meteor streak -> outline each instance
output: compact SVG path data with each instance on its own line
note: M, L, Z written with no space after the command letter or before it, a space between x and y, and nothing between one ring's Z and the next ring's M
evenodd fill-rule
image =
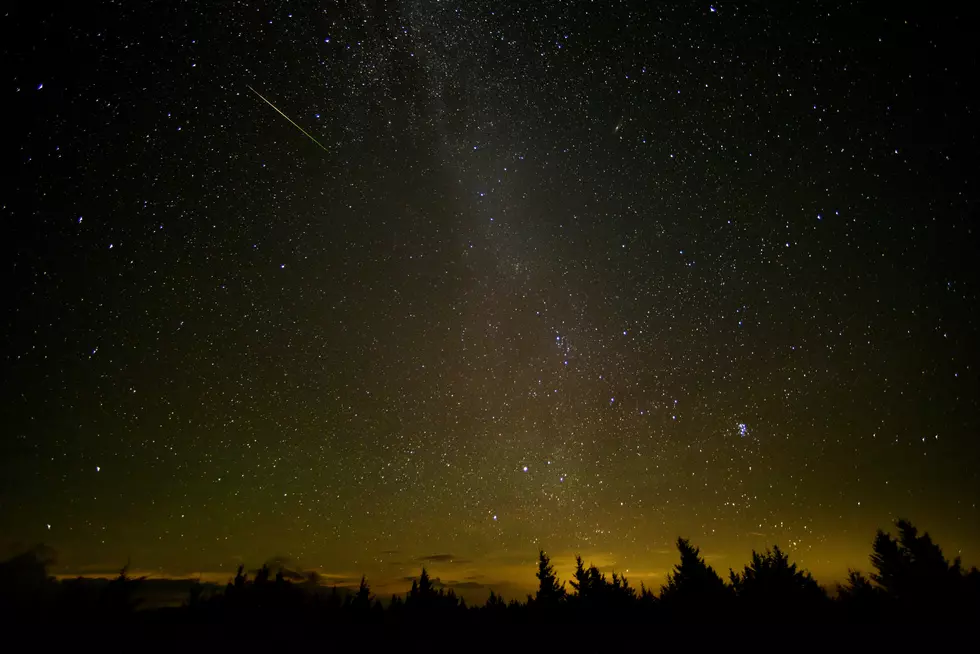
M271 107L318 146L326 152L330 151L315 138L280 110L271 102L263 96L250 85L246 85L248 89L252 91L256 95L263 101Z

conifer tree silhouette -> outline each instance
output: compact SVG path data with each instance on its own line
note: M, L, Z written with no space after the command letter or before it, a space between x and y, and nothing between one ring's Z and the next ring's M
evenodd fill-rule
M426 568L423 566L419 579L413 581L411 589L405 601L405 608L416 612L429 613L446 605L446 594L436 591L432 580Z
M549 558L543 550L539 550L538 568L536 576L539 581L539 588L533 600L538 607L552 609L557 607L565 598L566 592L563 583L560 583Z
M878 587L874 586L871 581L859 571L849 570L847 582L837 585L838 595L837 600L846 618L858 621L877 621L883 618L883 595Z
M484 606L485 609L492 612L502 610L506 608L506 603L501 596L497 595L491 588L489 596Z
M825 591L818 585L809 572L798 570L795 563L790 563L787 555L777 545L761 553L753 550L751 563L746 565L742 574L730 571L731 584L737 598L744 618L762 612L768 615L783 617L806 615L814 617L813 612L822 609L827 599Z
M576 555L576 567L570 584L574 590L573 603L578 611L583 612L593 611L601 608L606 589L607 583L605 576L601 574L597 567L592 564L586 569L580 555Z
M657 603L658 600L654 592L648 588L641 582L640 591L637 600L640 607L641 611L649 611L653 609Z
M100 610L104 616L116 619L122 619L135 612L142 600L134 594L145 579L145 576L133 579L128 575L129 566L128 562L120 571L118 576L105 586L100 596Z
M580 555L576 555L576 567L572 578L569 582L579 599L583 599L588 595L590 578L588 570L584 566L583 560Z
M351 608L355 611L366 612L371 608L371 604L373 597L370 592L370 588L364 575L362 575L358 589L352 599Z
M612 582L609 587L610 601L611 608L618 610L623 610L631 607L637 601L637 594L636 590L630 586L626 577L613 572L612 575Z
M54 553L43 545L37 545L0 563L0 619L6 618L11 620L40 610L53 599L59 587L48 573L48 567L54 563Z
M269 580L271 573L271 571L268 564L263 564L261 568L256 572L254 583L257 586L264 586Z
M612 616L623 617L635 608L637 597L636 590L630 586L627 578L613 571L611 582L594 564L585 569L581 556L576 556L576 568L570 583L575 593L569 597L570 604L583 616L594 613L608 619Z
M917 528L904 518L895 522L899 533L896 539L879 529L876 534L870 559L874 570L869 576L880 591L884 611L901 619L934 620L961 613L977 603L977 598L969 592L969 575L964 575L959 557L950 563L945 557L940 547L934 543L928 533L919 534Z
M662 587L660 599L661 606L677 619L687 620L706 617L713 618L726 617L725 613L730 607L732 594L730 589L712 567L706 564L697 547L691 545L687 539L678 538L677 545L681 558L680 562L668 576L667 584Z
M423 567L419 578L418 591L419 596L424 598L431 597L434 593L434 592L431 580L426 568Z
M188 601L179 608L140 610L138 589L142 579L131 579L128 564L113 581L80 578L58 583L46 574L49 558L35 550L0 563L0 598L5 619L45 616L62 621L112 620L121 623L151 618L158 625L189 616L197 623L259 621L277 623L307 621L374 623L397 621L480 621L486 624L573 619L599 621L626 619L690 621L800 619L843 617L866 623L881 620L909 623L940 620L975 621L980 614L980 574L975 567L965 573L959 559L949 561L927 533L920 533L908 520L899 520L897 538L879 530L873 540L870 577L852 570L832 603L808 572L799 569L779 547L756 553L740 572L731 571L728 586L687 539L677 539L680 558L657 597L642 583L638 594L623 575L613 571L610 578L578 556L568 594L545 551L539 550L537 592L524 603L512 599L508 604L493 590L484 605L470 610L455 590L423 570L404 600L396 594L387 609L372 594L365 576L356 589L341 595L336 586L326 595L317 574L292 572L283 565L262 565L251 581L243 564L221 593L198 582L190 588Z

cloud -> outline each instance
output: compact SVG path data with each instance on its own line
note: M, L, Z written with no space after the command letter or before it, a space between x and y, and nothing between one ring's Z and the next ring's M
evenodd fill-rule
M298 571L290 570L286 568L282 568L281 571L285 579L292 581L305 581L309 575Z
M457 558L452 554L447 553L443 554L434 554L420 557L416 560L421 562L438 563L454 563L461 564L470 562L469 560Z
M457 589L482 589L488 587L484 584L473 581L465 581L463 582L459 582L451 585L452 588Z
M359 576L351 576L339 574L321 574L321 585L331 586L335 585L340 586L355 584L359 584L361 577Z

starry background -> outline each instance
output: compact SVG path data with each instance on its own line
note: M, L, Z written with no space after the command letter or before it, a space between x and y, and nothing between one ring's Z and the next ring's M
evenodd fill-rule
M745 563L752 549L778 543L825 584L866 563L874 530L906 515L971 564L980 563L977 212L977 52L969 30L976 17L853 4L516 2L100 3L55 10L45 3L20 3L2 16L6 119L2 255L4 286L0 524L5 546L42 541L57 549L59 574L100 573L126 563L158 576L229 573L278 555L341 582L365 572L378 588L396 588L423 563L458 590L531 586L537 548L551 551L564 577L573 553L657 588L674 559L673 539L690 536L722 571ZM251 91L249 85L315 138L322 149Z

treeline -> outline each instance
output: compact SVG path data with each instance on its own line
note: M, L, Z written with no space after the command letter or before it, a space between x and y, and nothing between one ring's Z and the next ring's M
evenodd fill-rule
M980 574L975 567L964 572L959 559L949 562L927 533L920 534L910 522L899 519L897 538L879 530L872 544L870 575L852 571L832 596L805 571L798 568L779 547L754 553L742 570L730 570L727 581L706 563L698 548L682 537L676 542L680 558L658 593L642 585L637 588L615 571L609 577L578 557L575 572L566 583L559 579L545 551L538 554L538 591L522 600L503 598L493 592L482 606L470 606L450 589L438 588L424 568L406 595L395 595L384 606L363 577L357 589L325 589L315 572L303 576L263 566L251 579L242 566L224 589L195 584L181 607L140 610L138 599L143 578L131 578L124 569L116 579L97 587L80 579L57 582L48 575L49 559L40 547L0 563L0 610L5 618L61 621L152 622L201 625L302 623L409 624L428 621L503 623L603 621L641 622L828 621L900 621L975 620L980 616Z

